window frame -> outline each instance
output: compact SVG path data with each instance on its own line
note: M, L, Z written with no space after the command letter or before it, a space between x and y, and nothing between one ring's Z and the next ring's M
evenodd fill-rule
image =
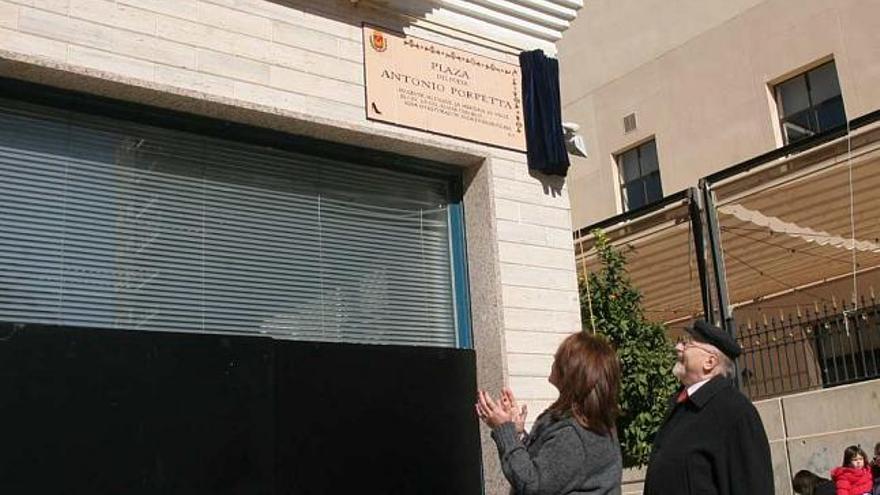
M831 58L819 62L771 84L771 93L776 106L777 127L781 135L782 145L788 145L837 127L821 128L819 124L817 109L823 104L836 99L840 99L840 106L843 113L843 126L847 121L842 90L835 60ZM833 67L833 71L837 84L838 93L834 96L817 103L814 98L810 75L817 71L830 65ZM786 115L782 95L782 85L803 77L808 107ZM792 116L806 115L810 123L811 128L801 128L810 133L796 140L791 140L785 125L791 123Z
M617 190L623 212L633 211L663 199L662 177L660 166L659 153L657 147L656 136L651 136L634 145L620 151L612 156L615 164L619 184ZM636 152L637 162L639 173L638 178L628 182L625 179L625 172L623 162L624 155L634 151ZM644 198L644 203L634 208L630 208L629 203L629 196L627 192L627 185L636 180L641 181ZM656 169L644 174L642 168L642 148L650 144L654 145L654 155L656 159ZM650 199L645 184L646 178L656 173L658 181L660 195L658 198Z
M463 200L463 172L461 168L448 164L299 135L173 110L83 93L4 77L0 77L0 91L10 99L56 109L61 112L70 111L132 122L145 125L203 135L209 137L278 149L321 158L350 162L380 170L401 171L446 180L450 191L449 205L450 287L457 349L473 349L472 319L470 304L465 223Z

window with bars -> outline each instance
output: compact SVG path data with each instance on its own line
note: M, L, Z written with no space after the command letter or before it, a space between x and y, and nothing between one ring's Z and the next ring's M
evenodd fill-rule
M662 199L663 195L655 139L619 154L616 158L621 185L621 195L624 211L630 211L658 200Z
M139 330L239 333L332 342L467 347L467 303L461 296L463 257L458 176L369 166L59 109L0 99L0 270L0 321Z
M846 116L835 64L831 61L785 81L775 86L775 94L780 120L781 129L785 144L793 143L813 135L846 124Z

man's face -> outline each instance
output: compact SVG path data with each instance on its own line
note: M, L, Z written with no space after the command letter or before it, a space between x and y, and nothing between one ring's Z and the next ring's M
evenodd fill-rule
M689 335L685 335L675 346L677 356L677 360L673 368L673 374L683 385L688 386L703 380L708 377L708 374L711 370L708 361L715 353L707 344L696 341Z

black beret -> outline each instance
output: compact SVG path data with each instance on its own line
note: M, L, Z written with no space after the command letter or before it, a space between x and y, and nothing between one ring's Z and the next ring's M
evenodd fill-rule
M685 330L697 340L713 345L730 358L734 360L742 353L742 349L735 339L722 329L707 322L701 319L695 321L692 326L686 328Z

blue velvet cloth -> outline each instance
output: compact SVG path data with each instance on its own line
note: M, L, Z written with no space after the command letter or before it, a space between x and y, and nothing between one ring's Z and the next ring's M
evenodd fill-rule
M558 61L545 55L541 49L527 52L521 52L519 57L522 74L523 107L526 136L528 165L530 170L535 170L550 175L566 176L570 163L564 140L564 132L562 127Z

